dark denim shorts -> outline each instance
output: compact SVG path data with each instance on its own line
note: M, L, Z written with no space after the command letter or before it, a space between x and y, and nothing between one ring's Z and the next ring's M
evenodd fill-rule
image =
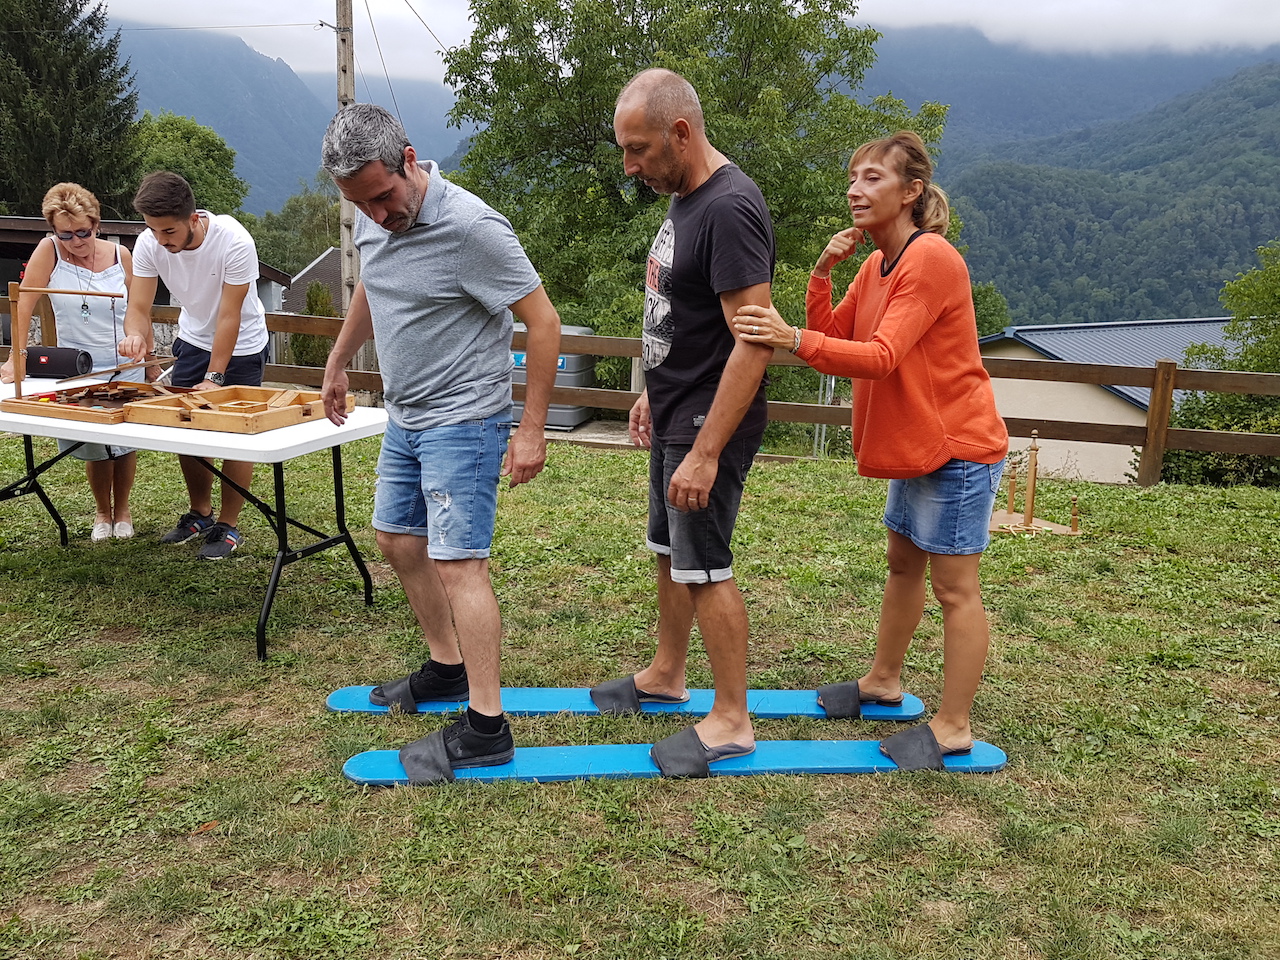
M175 361L170 379L173 386L194 387L205 379L212 353L176 337L172 348ZM258 353L231 358L224 373L226 385L260 386L262 382L269 344Z
M915 478L891 480L884 518L886 527L908 538L924 552L942 555L969 555L983 552L989 543L989 526L1005 463L1004 458L992 465L953 459L930 474Z
M647 546L656 553L671 556L671 580L680 583L715 583L733 578L730 544L748 471L761 442L760 435L729 442L721 452L718 471L706 509L688 512L679 511L667 501L667 491L674 473L691 449L692 445L664 444L655 439L651 449Z

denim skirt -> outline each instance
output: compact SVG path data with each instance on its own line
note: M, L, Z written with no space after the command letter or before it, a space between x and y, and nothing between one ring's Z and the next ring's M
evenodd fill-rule
M909 539L924 552L943 555L965 555L983 552L989 543L989 524L1004 469L1005 458L993 465L953 459L925 476L890 481L884 521L888 528Z

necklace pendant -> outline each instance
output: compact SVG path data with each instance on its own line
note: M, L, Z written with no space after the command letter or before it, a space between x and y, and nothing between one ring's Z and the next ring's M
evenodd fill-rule
M80 310L82 322L88 323L90 319L90 310L87 301L82 301L81 312Z

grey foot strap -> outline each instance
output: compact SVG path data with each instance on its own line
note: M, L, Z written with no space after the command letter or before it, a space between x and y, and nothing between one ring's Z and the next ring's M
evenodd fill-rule
M382 695L388 707L397 707L405 713L415 714L419 712L416 701L411 688L411 674L397 680L382 684Z
M829 684L817 688L817 693L828 718L861 718L861 701L859 687L856 680L841 683Z
M411 785L421 785L455 780L455 775L450 764L444 740L443 730L438 730L426 736L410 743L400 749L399 758Z
M881 742L881 751L894 761L902 771L925 770L943 771L944 765L940 747L930 727L926 724L922 724L893 735Z
M641 710L633 675L601 683L589 691L591 698L602 714L626 714L639 713Z
M687 727L679 732L654 744L651 750L651 757L665 777L708 778L710 774L706 749L694 727Z

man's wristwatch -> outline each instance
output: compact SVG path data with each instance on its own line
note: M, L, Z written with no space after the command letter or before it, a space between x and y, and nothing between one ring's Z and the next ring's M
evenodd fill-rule
M211 371L206 373L205 379L220 387L225 385L225 374L221 372L213 372Z

